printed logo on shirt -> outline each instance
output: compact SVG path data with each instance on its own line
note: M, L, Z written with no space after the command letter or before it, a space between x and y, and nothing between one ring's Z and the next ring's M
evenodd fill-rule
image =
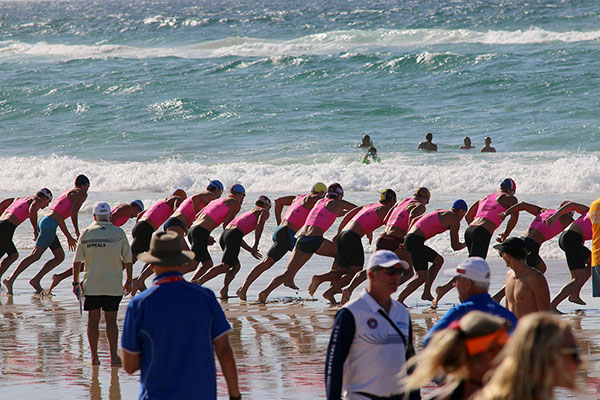
M377 319L371 318L367 320L367 324L369 328L374 329L376 329L378 326L378 321L376 320Z

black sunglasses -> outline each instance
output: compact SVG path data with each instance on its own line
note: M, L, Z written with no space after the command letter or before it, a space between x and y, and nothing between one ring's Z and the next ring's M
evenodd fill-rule
M385 267L380 267L375 270L384 270L386 273L387 274L391 276L398 272L399 275L403 275L404 274L404 270L402 267L392 268L394 267L383 268Z

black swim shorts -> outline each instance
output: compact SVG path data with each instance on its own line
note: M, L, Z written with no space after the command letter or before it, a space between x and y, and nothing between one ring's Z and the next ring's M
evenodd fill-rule
M535 267L543 261L539 255L539 251L541 244L529 237L522 237L523 240L527 249L528 253L526 260L526 264L533 268L537 268Z
M428 263L432 263L439 254L434 250L424 244L426 237L416 234L409 233L405 238L405 248L410 253L415 271L427 271L428 267Z
M0 258L6 254L9 256L18 252L13 242L13 238L16 227L13 223L7 220L5 220L0 222Z
M166 231L171 227L179 227L183 229L183 231L187 233L188 229L185 223L178 218L176 217L171 217L167 219L167 221L163 224L163 228L165 232Z
M188 239L190 243L191 251L195 252L195 256L194 260L203 263L213 261L208 251L208 240L211 232L204 228L199 225L193 225L188 234Z
M241 244L244 234L239 228L231 228L223 231L220 237L219 243L221 248L224 252L222 258L222 263L226 264L232 267L237 265L240 263L238 257L240 252Z
M336 243L337 247L337 261L340 268L348 268L351 266L364 266L364 251L360 235L354 231L348 230L344 230L339 235Z
M143 220L136 223L132 230L133 240L131 244L131 249L132 253L136 256L141 253L149 250L150 243L153 232L154 234L154 229L152 225L147 221Z
M83 309L86 311L90 311L98 309L101 309L109 312L114 311L118 311L119 305L122 299L122 296L96 295L93 295L87 296L87 294L84 298L84 302Z
M487 254L492 235L487 229L480 225L469 225L464 234L465 241L469 253L469 257L475 256L480 257L484 259L487 257Z
M288 251L292 251L296 242L295 236L295 232L287 226L283 226L278 228L273 235L273 244L267 253L267 256L275 260L275 261L279 261Z
M313 254L318 250L325 239L321 236L302 236L298 238L296 245L297 249L306 253Z
M584 246L584 241L581 235L575 231L571 230L567 230L560 235L559 240L559 246L565 253L569 270L585 269L586 263L591 253L589 249Z

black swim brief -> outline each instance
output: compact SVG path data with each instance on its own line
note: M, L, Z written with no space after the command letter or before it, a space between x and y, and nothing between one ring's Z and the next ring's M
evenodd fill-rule
M321 236L302 236L297 239L296 246L297 249L306 253L313 254L318 250L325 239Z
M292 251L296 242L295 236L295 232L287 226L283 226L278 228L273 235L273 244L267 253L267 256L275 260L275 261L279 261L288 251Z
M404 239L396 236L388 235L383 235L377 240L376 245L376 250L385 250L396 251L400 246L400 245L404 243Z
M487 254L492 235L487 229L480 225L469 225L465 231L464 236L467 247L469 253L469 257L475 256L480 257L484 259L487 257Z
M163 225L163 230L166 231L171 227L181 227L186 234L188 232L188 228L185 223L178 218L176 217L171 217L167 219L167 220Z
M565 252L567 262L569 270L585 269L586 263L590 256L591 252L588 248L584 246L584 241L582 236L574 230L567 230L560 235L558 243L560 248Z

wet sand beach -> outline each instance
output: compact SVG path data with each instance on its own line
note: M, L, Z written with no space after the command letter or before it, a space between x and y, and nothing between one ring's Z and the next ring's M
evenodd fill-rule
M86 333L87 316L80 317L78 302L71 292L70 279L61 283L50 298L35 295L27 282L42 264L32 266L15 284L15 296L0 293L0 398L27 399L129 399L138 397L139 375L128 376L122 369L110 366L107 345L102 322L99 349L102 366L91 366ZM284 287L275 291L267 304L253 302L257 294L285 264L277 264L250 288L248 302L241 302L235 297L221 303L233 328L230 338L236 357L243 394L245 399L263 399L270 398L295 400L324 398L323 367L333 318L337 309L320 297L310 298L306 292L311 275L329 268L329 260L315 256L298 274L297 283L303 289L297 293ZM592 298L589 281L581 293L588 306L580 306L565 302L560 308L574 325L583 348L588 370L581 380L586 382L581 393L557 392L557 399L596 399L598 388L591 387L589 381L600 378L600 301ZM407 299L412 317L417 348L427 331L458 299L454 289L442 301L437 312L428 312L429 303L420 300L420 290ZM553 259L548 261L549 269L547 276L553 296L560 288L569 274L562 260ZM493 256L490 260L493 276L491 292L500 287L505 268L500 259ZM233 293L255 262L246 254L242 254L242 269L231 286ZM119 314L119 326L121 330L128 298L124 298ZM226 398L225 380L219 377L219 398ZM220 290L221 278L217 278L206 285L216 291ZM447 257L446 268L456 265L462 258ZM442 284L446 276L439 276L435 284ZM46 288L49 284L49 276L42 281ZM67 267L65 262L57 271ZM317 296L326 288L321 286Z

